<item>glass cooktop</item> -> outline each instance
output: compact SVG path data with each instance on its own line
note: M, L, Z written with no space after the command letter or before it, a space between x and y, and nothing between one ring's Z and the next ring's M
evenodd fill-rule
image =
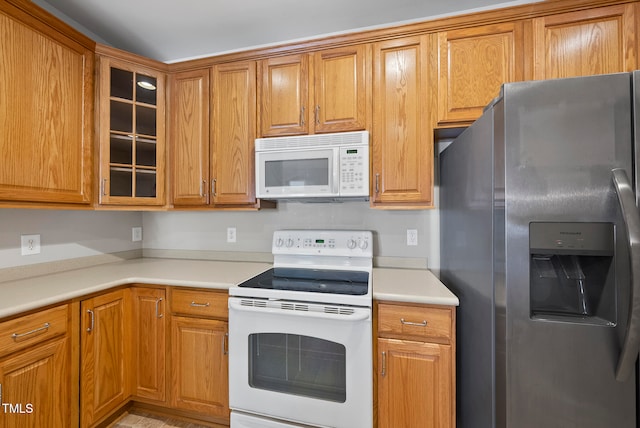
M366 295L368 291L369 272L351 271L293 268L273 268L240 284L238 287L280 290L313 292L322 293L350 295Z

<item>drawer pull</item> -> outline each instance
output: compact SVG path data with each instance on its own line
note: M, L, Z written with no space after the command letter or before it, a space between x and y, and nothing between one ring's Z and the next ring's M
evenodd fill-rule
M202 304L204 303L197 303L194 301L192 301L190 305L192 306L190 307L209 307L210 305L210 303L209 302Z
M424 320L420 323L411 322L407 321L406 322L404 318L401 318L400 321L403 325L416 326L425 327L427 326L427 322L428 321Z
M26 336L27 336L47 330L50 328L50 323L46 322L42 327L38 328L35 329L28 332L17 334L19 333L15 333L11 336L14 341L16 341Z

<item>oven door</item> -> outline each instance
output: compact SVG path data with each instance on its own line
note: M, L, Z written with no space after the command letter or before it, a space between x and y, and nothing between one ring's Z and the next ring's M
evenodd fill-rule
M322 305L309 303L229 297L229 399L230 409L289 421L325 427L371 428L373 415L373 394L371 309Z
M276 151L256 152L256 193L258 198L324 197L336 197L339 193L339 175L337 149L329 148L325 149L312 149L292 151Z

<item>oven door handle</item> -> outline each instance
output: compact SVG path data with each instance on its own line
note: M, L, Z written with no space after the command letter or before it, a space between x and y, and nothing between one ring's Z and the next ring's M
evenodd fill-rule
M254 306L243 304L238 300L230 298L228 303L230 309L241 312L298 316L310 318L330 319L333 320L354 322L359 321L366 320L371 318L371 310L368 308L348 308L346 311L340 308L335 311L332 310L325 312L310 311L302 309L307 305L298 303L284 304L286 306L291 308L264 307ZM332 306L329 308L333 309L336 308Z

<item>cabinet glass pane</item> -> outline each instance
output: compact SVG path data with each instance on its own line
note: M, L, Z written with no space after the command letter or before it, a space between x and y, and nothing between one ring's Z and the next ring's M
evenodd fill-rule
M133 73L128 71L115 68L111 68L111 96L114 97L123 98L129 100L133 100Z
M156 197L156 175L155 171L151 171L138 169L136 172L136 197Z
M110 139L110 163L125 164L131 165L133 161L133 140L131 136L111 134Z
M110 167L110 178L111 182L110 187L110 196L119 196L132 197L132 180L133 174L132 169L126 168Z
M156 165L156 141L148 139L138 138L136 142L136 164L139 165L155 167Z
M156 105L156 93L157 82L156 78L150 76L146 76L141 74L136 74L136 102L141 103Z
M133 129L133 106L127 103L115 101L110 101L111 130L131 133Z
M136 108L136 133L139 134L152 136L156 136L156 109L137 105Z

